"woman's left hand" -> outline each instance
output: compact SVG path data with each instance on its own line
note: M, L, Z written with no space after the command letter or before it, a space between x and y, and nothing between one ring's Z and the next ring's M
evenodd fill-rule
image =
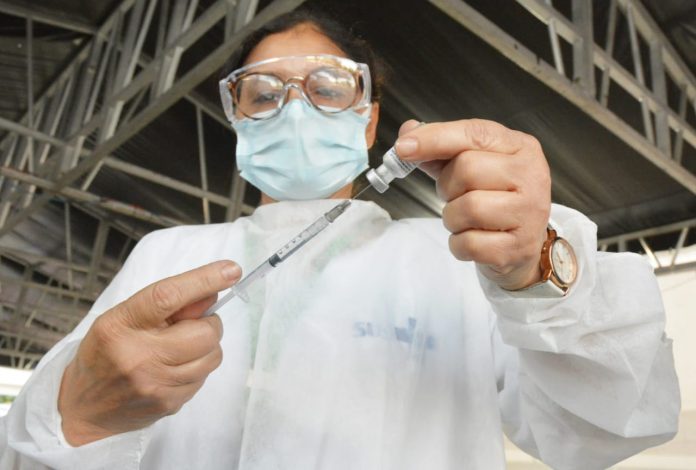
M518 131L511 130L496 122L473 119L420 125L417 121L408 121L401 126L396 146L397 155L404 160L422 161L421 168L437 180L437 193L446 203L443 212L443 223L452 234L449 240L450 250L457 259L475 261L484 275L506 289L513 290L528 286L540 280L541 274L539 263L542 246L546 238L546 231L550 210L551 179L548 165L539 142L533 137Z

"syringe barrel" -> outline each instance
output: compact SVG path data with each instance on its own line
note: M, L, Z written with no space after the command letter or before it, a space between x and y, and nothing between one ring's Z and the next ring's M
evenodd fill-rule
M387 151L383 157L383 163L378 168L369 170L366 175L369 182L378 192L383 193L389 188L389 184L396 178L404 178L414 170L418 166L417 162L404 161L399 158L394 147Z
M269 262L274 267L289 257L311 239L313 238L330 224L334 222L347 208L351 203L350 199L340 203L327 212L299 234L293 238L269 258Z
M285 260L301 247L325 228L330 223L324 215L318 219L312 224L292 239L285 245L278 250L270 259L273 259L272 264L275 265Z

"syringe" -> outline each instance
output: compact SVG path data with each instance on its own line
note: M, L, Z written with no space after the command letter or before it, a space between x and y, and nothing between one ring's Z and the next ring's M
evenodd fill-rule
M266 275L274 268L289 257L305 244L337 219L350 205L353 200L345 200L324 214L313 223L283 246L271 256L235 285L231 287L229 292L221 298L213 305L207 309L203 316L208 316L214 313L221 307L235 297L239 297L244 301L248 303L249 299L246 292L253 283Z
M417 166L417 162L407 162L400 160L393 146L383 155L383 163L378 168L368 170L366 176L370 184L349 200L343 201L324 214L308 227L292 239L230 289L228 293L207 309L203 316L208 316L214 313L233 298L238 297L247 303L249 299L246 292L252 284L266 275L275 267L294 253L305 244L332 223L349 207L353 200L372 186L379 192L383 193L389 188L389 184L396 178L403 178L412 172Z

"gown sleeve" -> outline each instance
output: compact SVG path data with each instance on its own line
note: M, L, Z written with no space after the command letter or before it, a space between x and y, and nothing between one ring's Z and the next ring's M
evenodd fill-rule
M146 429L119 434L78 447L72 447L63 437L61 417L57 408L58 396L64 370L74 356L81 340L97 317L151 282L148 269L149 261L157 245L152 241L158 235L150 234L142 239L133 250L123 267L93 305L88 313L74 330L54 346L42 359L14 402L6 416L0 419L0 469L106 469L137 469L147 440Z
M674 367L671 340L664 335L665 315L659 289L651 266L638 255L629 253L609 254L596 251L596 226L579 212L555 204L552 210L552 223L573 246L579 261L579 276L567 296L559 299L526 299L515 297L488 280L479 271L479 280L495 314L491 316L491 333L503 426L508 437L522 449L556 469L603 469L644 449L670 440L676 434L680 402L678 383Z

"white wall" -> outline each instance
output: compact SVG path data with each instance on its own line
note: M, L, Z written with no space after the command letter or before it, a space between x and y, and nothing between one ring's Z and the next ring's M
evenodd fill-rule
M14 369L0 366L0 395L11 396L17 396L21 388L31 375L31 371ZM0 416L4 416L8 412L10 405L9 403L0 403Z
M667 314L667 323L666 327L667 335L674 340L673 345L677 372L679 377L682 394L682 410L696 411L696 269L688 272L661 275L658 278Z
M21 388L28 379L32 372L28 370L21 370L0 366L0 395L17 396Z

